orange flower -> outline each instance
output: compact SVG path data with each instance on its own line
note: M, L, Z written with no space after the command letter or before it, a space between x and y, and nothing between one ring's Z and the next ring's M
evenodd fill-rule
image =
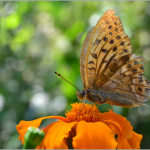
M31 121L20 121L19 125L16 126L17 130L19 134L19 138L18 139L22 141L22 144L24 144L24 136L29 127L39 127L43 119L54 118L59 120L49 125L42 130L45 132L45 137L42 142L37 148L40 149L66 149L70 148L79 149L131 149L140 149L140 143L142 139L142 135L136 133L132 130L133 128L127 120L123 117L111 111L103 113L100 113L97 109L96 105L85 104L82 109L83 103L74 103L72 105L73 109L69 112L66 113L66 118L57 116L52 116L44 117ZM114 137L117 136L117 138Z

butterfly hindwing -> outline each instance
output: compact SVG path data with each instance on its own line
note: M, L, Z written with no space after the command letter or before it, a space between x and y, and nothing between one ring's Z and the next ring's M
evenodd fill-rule
M104 89L104 93L106 91L112 92L125 94L124 95L125 98L126 96L126 101L134 101L134 105L138 105L140 103L144 102L147 98L149 94L150 87L150 83L148 81L145 77L143 77L144 68L143 63L138 64L143 60L143 57L137 57L133 56L129 58L132 59L129 61L124 65L111 77L107 83L106 83L101 87Z

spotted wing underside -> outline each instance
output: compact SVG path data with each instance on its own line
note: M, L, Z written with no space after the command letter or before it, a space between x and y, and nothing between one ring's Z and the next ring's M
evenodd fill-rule
M119 17L115 15L115 11L110 9L111 10L106 11L102 17L98 21L95 27L90 30L85 39L83 44L80 63L80 70L84 88L94 89L98 89L102 88L106 91L117 93L121 93L127 96L127 102L130 95L131 100L141 103L146 99L147 99L150 87L150 85L146 78L143 77L144 69L143 63L139 63L143 60L143 57L137 56L131 53L132 49L130 41L128 37L125 33L123 29L122 24Z
M80 70L83 83L84 87L89 88L93 86L93 83L96 83L99 78L100 74L102 74L108 67L115 57L118 58L120 57L119 52L124 55L126 54L130 54L131 52L131 44L128 37L127 36L124 32L119 16L115 16L115 11L110 9L109 10L105 12L103 16L99 19L95 27L90 30L87 35L84 41L82 48L80 63Z

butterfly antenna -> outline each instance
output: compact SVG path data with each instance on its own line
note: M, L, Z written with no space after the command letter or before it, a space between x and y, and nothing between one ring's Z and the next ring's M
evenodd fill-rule
M80 91L78 88L68 81L59 74L60 73L55 72L55 74L57 74L59 76L64 80L73 86L79 91Z

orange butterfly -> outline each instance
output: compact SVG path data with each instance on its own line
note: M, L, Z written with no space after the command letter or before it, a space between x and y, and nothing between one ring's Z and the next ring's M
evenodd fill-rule
M82 48L80 63L80 70L83 84L84 88L83 91L77 91L77 95L78 99L82 100L84 98L95 103L101 104L104 103L125 107L132 107L141 105L145 105L143 103L148 97L149 92L150 88L150 83L144 76L143 78L144 68L143 63L139 63L144 59L142 56L137 56L132 53L132 49L130 41L128 37L125 33L123 29L122 24L119 17L115 15L115 10L108 9L98 21L95 27L90 30L87 35L84 41Z

